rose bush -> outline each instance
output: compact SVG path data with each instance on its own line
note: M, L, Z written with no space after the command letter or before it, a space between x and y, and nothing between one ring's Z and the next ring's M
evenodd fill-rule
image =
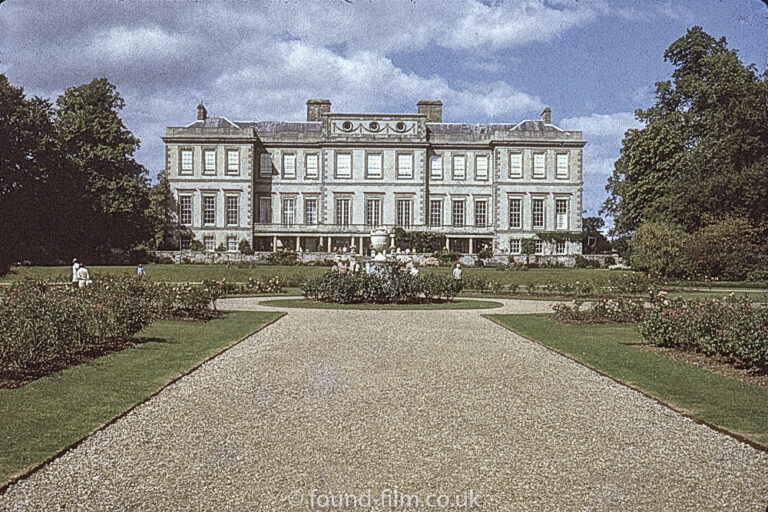
M196 286L154 282L130 276L95 279L92 285L76 290L69 287L49 286L41 282L24 281L0 291L0 371L10 368L27 368L103 345L109 340L130 338L159 318L209 318L214 310L214 301L223 293L218 286Z
M349 274L340 274L329 272L320 277L307 280L302 287L304 296L311 300L346 304L355 303L419 303L452 300L459 291L459 286L452 278L431 274L414 276L396 264L387 264L375 273Z
M641 334L649 341L654 344L707 354L724 356L733 362L749 368L768 369L768 308L763 304L753 303L747 296L737 297L733 294L723 298L700 301L677 298L669 299L663 291L651 296L651 307L645 320L641 326Z
M583 301L575 301L573 305L565 303L559 303L553 306L556 320L566 323L630 323L642 321L646 315L643 300L622 297L603 299L589 303L588 309L581 309L584 303Z

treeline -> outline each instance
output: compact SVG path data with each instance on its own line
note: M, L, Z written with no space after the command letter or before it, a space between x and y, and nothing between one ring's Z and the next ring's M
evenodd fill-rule
M12 263L27 260L37 263L61 263L77 256L94 263L128 259L130 253L158 247L162 243L168 187L164 179L150 188L147 170L132 158L141 143L125 126L120 117L124 102L114 86L105 78L96 79L89 83L67 89L54 103L44 98L26 96L22 88L12 85L4 74L0 74L0 225L0 274L6 272Z
M671 79L656 83L654 104L649 109L636 111L636 117L645 127L626 131L620 156L606 188L609 194L602 211L614 218L614 235L630 239L630 262L634 267L673 277L709 277L741 279L751 276L762 280L768 278L768 93L768 77L758 72L754 65L743 65L736 50L728 48L725 38L716 39L694 26L665 52L664 57L674 68Z

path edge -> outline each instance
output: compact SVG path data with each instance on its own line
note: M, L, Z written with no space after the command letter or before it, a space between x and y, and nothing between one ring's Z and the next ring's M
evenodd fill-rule
M583 362L564 352L549 346L539 341L524 335L494 319L489 315L483 314L482 317L509 331L526 340L536 344L546 349L572 361L596 373L633 390L680 415L693 421L694 423L706 426L720 433L727 435L760 451L768 453L768 444L763 444L745 435L694 416L689 412L659 398L642 389L635 385L613 376L587 363Z
M30 477L49 464L80 445L94 435L106 429L155 397L169 387L190 374L198 370L204 365L240 344L252 336L272 325L287 315L287 313L274 311L278 316L264 325L226 346L208 357L187 371L173 378L143 400L135 404L79 439L61 449L49 457L10 479L4 483L0 484L0 497L4 496L11 487ZM235 313L236 310L229 310Z

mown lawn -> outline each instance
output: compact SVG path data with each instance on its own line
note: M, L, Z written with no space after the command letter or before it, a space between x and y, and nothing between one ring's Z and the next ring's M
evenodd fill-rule
M17 389L0 389L0 487L10 479L34 467L149 397L171 381L227 347L279 318L282 313L260 312L232 312L208 322L178 321L157 321L137 336L142 342L132 347L40 379Z
M577 360L618 380L627 383L672 406L710 424L718 426L746 437L768 448L768 390L733 378L720 375L641 349L636 345L646 343L634 325L603 324L599 325L564 325L542 315L487 315L488 318L516 332Z

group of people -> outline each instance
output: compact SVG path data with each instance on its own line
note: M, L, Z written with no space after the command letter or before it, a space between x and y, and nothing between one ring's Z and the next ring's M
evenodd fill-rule
M79 262L78 258L73 258L72 273L72 288L76 289L85 287L93 283L89 271L83 262ZM142 264L139 264L137 268L137 276L140 278L146 277L147 273Z
M72 268L72 287L75 289L84 287L91 284L92 282L90 274L84 263L80 262L77 258L74 258Z

